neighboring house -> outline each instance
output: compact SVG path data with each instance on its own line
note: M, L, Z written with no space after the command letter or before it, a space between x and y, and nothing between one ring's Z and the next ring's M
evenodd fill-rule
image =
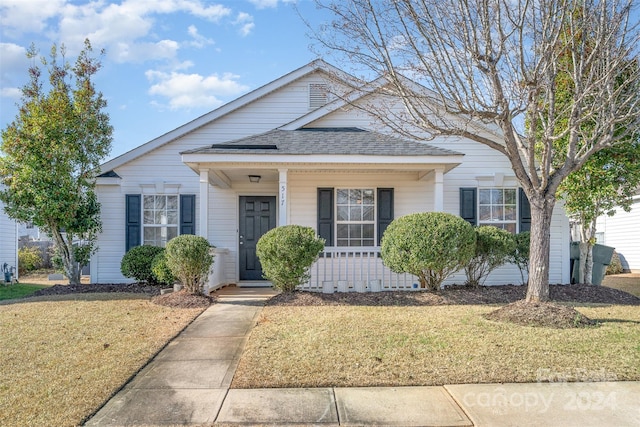
M328 84L335 85L335 76L350 77L319 59L104 164L96 188L102 208L103 231L98 238L98 251L91 261L91 279L97 283L125 281L120 272L120 259L129 248L142 244L164 245L169 238L186 232L201 235L217 248L215 285L229 283L248 285L264 283L254 249L261 234L278 225L297 224L313 227L326 241L326 253L312 269L311 287L357 287L412 288L416 278L392 273L380 263L379 244L383 231L394 218L414 212L442 211L460 215L473 224L493 224L517 232L530 228L528 205L506 158L484 145L462 138L440 137L426 143L400 138L377 124L365 113L328 94ZM550 275L551 283L569 283L569 225L560 205L553 216ZM505 266L491 274L487 284L520 283L519 271L513 266ZM499 140L489 129L475 123L474 128L485 136ZM351 102L371 102L370 96L353 94ZM459 273L446 283L464 283L464 275Z
M18 222L18 239L25 239L35 241L50 241L49 236L45 233L40 231L39 227L34 225L33 223L26 223Z
M625 212L622 208L617 208L613 216L604 215L598 218L596 225L596 235L598 243L613 247L619 255L623 268L627 272L640 273L640 191L633 199L630 212Z
M0 234L1 238L0 243L0 274L5 263L10 267L15 268L15 276L17 279L18 256L17 225L16 221L7 216L4 210L4 205L0 200ZM0 283L4 281L4 275L0 275Z

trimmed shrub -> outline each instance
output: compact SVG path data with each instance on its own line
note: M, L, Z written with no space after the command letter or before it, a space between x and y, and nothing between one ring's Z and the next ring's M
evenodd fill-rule
M613 254L610 264L607 266L605 275L617 274L620 274L624 272L624 269L622 264L618 253L614 251Z
M384 264L396 273L411 273L419 278L421 288L427 288L431 290L438 290L446 278L466 265L474 254L476 237L473 227L466 221L459 217L451 214L440 212L427 212L407 215L396 219L387 227L382 240L381 249L381 254Z
M490 273L498 267L506 263L511 254L515 251L515 239L513 234L505 230L492 226L482 226L475 228L476 242L475 253L465 268L467 279L466 285L477 286L483 285Z
M202 294L204 283L208 277L209 271L213 262L213 257L210 253L211 245L204 237L186 234L175 237L167 243L165 252L167 265L174 276L183 286L186 291L192 294Z
M167 251L163 250L154 257L151 264L151 269L154 276L156 282L162 285L172 285L176 280L170 269L167 264L166 256L166 252Z
M296 225L287 225L272 229L261 237L257 244L257 254L261 263L264 277L272 282L274 287L285 292L291 292L309 280L309 269L324 248L324 239L318 237L313 228Z
M35 246L24 246L18 250L18 270L19 274L22 274L33 271L37 269L42 265L43 261L40 253L40 249Z
M517 266L520 271L522 285L526 285L528 281L524 278L528 277L530 250L530 231L518 233L514 237L515 245L515 249L507 259L508 262Z
M132 247L123 257L121 261L121 272L126 277L133 278L140 282L145 282L152 285L157 284L151 267L154 257L158 254L164 251L165 248L148 245Z

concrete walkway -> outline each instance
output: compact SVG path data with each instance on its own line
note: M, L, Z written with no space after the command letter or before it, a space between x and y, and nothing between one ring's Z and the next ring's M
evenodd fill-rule
M472 426L640 426L640 382L555 383L450 385L439 387L273 389L228 389L244 346L266 300L274 293L268 289L226 288L218 293L219 301L203 313L97 413L86 425L90 426L181 425L262 425L266 424L313 425Z

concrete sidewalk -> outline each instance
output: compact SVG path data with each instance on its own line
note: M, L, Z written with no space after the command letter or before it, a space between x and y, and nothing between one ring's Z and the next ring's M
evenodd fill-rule
M426 387L331 388L295 389L229 389L242 350L266 300L275 293L268 289L227 288L219 292L219 300L194 321L86 424L90 426L185 425L241 424L246 425L323 425L490 426L640 426L640 382L497 384L454 385Z

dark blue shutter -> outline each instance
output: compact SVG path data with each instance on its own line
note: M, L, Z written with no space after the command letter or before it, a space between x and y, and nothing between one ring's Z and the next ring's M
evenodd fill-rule
M394 219L394 188L377 188L377 201L378 205L377 210L377 245L380 246L383 234L387 227Z
M530 205L527 197L525 193L521 187L519 190L519 232L530 231L531 225L531 218Z
M195 204L195 195L180 195L180 234L195 234L195 217L196 213Z
M126 251L141 244L141 234L142 230L141 217L141 194L129 194L125 196L126 205L125 210L126 219L125 232L126 233L125 242Z
M318 188L317 192L318 194L318 211L317 216L318 224L317 231L319 236L325 240L325 246L330 247L334 246L334 188Z
M460 188L460 216L474 226L477 225L477 200L476 202L477 188Z

